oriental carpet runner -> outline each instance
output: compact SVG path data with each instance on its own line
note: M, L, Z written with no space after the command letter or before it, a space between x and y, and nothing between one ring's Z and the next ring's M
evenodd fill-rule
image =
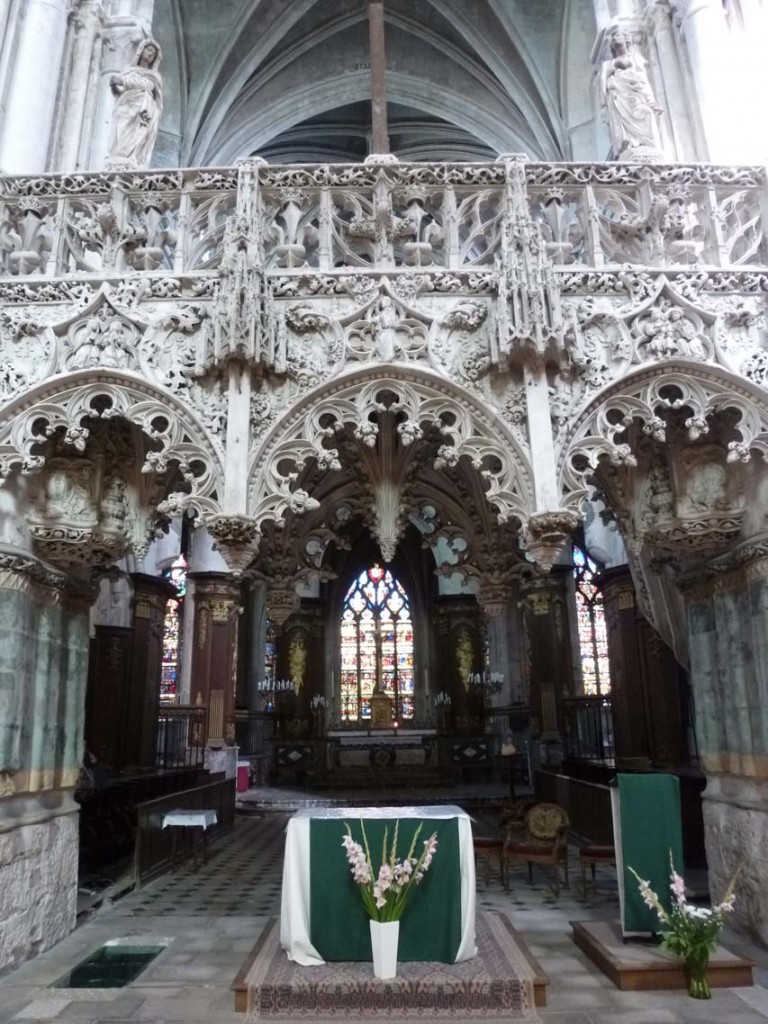
M321 966L303 967L289 960L281 947L279 918L271 918L254 951L254 958L246 979L248 990L248 1020L314 1024L335 1019L350 1021L425 1020L436 1022L472 1021L476 1024L505 1021L538 1021L534 997L535 972L516 940L514 929L505 914L478 912L476 919L477 957L457 964L415 961L398 963L398 977L384 981L373 978L371 962L329 962Z

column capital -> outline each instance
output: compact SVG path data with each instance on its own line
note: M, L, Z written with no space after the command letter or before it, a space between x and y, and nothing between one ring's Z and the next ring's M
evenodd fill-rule
M551 512L543 512L530 517L521 532L521 542L527 553L543 572L549 573L580 521L578 516L570 510L559 509Z
M647 4L645 14L648 27L654 32L658 32L670 29L672 27L674 15L674 10L669 0L650 0Z
M707 564L689 573L683 573L678 578L678 585L686 597L690 600L712 596L716 592L737 589L755 580L768 579L768 532L743 542L724 554L711 559Z
M48 565L31 554L19 553L6 549L0 551L0 589L12 589L34 594L37 599L49 604L66 604L86 609L92 604L96 596L98 588L92 578L79 579Z
M258 549L260 538L260 534L255 520L245 515L218 515L208 519L206 525L223 559L234 574L241 575L251 563Z

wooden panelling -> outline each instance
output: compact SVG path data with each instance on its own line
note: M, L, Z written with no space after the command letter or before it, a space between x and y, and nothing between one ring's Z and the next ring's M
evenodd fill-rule
M611 808L610 787L547 771L537 771L535 775L535 791L537 800L556 803L565 809L569 816L571 830L594 844L605 845L613 845L612 813Z
M190 789L175 793L137 805L137 830L135 852L135 875L137 889L170 868L172 844L171 830L162 828L163 815L174 809L196 810L213 809L217 814L217 824L208 830L209 837L214 839L232 827L234 820L235 798L235 780L212 776L215 781Z

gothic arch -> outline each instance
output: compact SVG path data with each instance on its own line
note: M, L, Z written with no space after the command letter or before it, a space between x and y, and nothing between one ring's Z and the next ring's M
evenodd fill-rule
M748 462L754 450L766 457L768 453L768 394L755 384L724 369L687 360L673 360L645 367L600 391L574 422L560 450L558 461L558 479L564 507L578 513L591 490L588 480L603 458L613 465L634 466L636 461L630 445L619 436L633 420L640 420L644 432L663 442L666 438L666 424L660 413L684 406L692 411L684 424L692 441L704 436L709 430L707 418L718 411L736 410L739 417L735 427L736 439L729 443L728 462Z
M321 114L358 99L369 91L369 73L365 70L327 76L325 80L302 86L268 104L258 108L239 99L237 107L227 111L216 134L201 154L200 162L204 165L226 165L257 151L296 124L298 109L303 119ZM508 111L506 123L484 112L459 92L443 87L438 94L423 81L390 71L388 78L388 93L390 102L403 104L435 116L441 116L468 132L497 152L501 152L513 145L523 146L541 159L551 155L514 110Z
M84 451L89 429L82 424L86 418L109 419L119 416L137 426L159 448L149 453L143 470L162 472L171 464L177 464L189 487L189 497L184 503L204 515L217 515L224 482L223 454L208 435L194 411L171 394L163 391L134 376L114 370L102 371L87 369L49 380L32 388L0 409L0 476L5 478L14 466L20 466L23 474L33 473L44 466L44 458L32 450L60 427L65 431L65 443L77 451Z
M397 431L405 446L422 436L422 423L438 426L446 441L439 449L435 469L455 464L465 455L487 483L486 498L497 510L502 521L516 517L523 524L534 511L533 482L530 459L505 423L469 392L423 369L416 372L391 365L368 368L341 377L308 393L273 426L251 458L248 485L248 509L258 525L267 520L282 522L287 511L302 512L309 496L291 488L304 466L313 458L320 469L331 470L341 468L337 449L322 443L331 438L340 425L353 425L355 438L367 447L374 447L378 431L374 415L384 409L379 397L384 391L395 395L397 411L406 414Z

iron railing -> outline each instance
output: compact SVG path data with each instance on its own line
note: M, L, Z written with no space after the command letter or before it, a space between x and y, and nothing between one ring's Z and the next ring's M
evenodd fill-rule
M205 760L205 740L206 708L193 705L162 706L158 716L155 746L155 767L163 768L194 767L203 768Z
M235 740L241 757L255 757L268 756L274 731L274 717L273 713L237 710L235 714Z
M566 698L563 703L566 760L613 766L615 762L615 748L611 701L609 696Z

